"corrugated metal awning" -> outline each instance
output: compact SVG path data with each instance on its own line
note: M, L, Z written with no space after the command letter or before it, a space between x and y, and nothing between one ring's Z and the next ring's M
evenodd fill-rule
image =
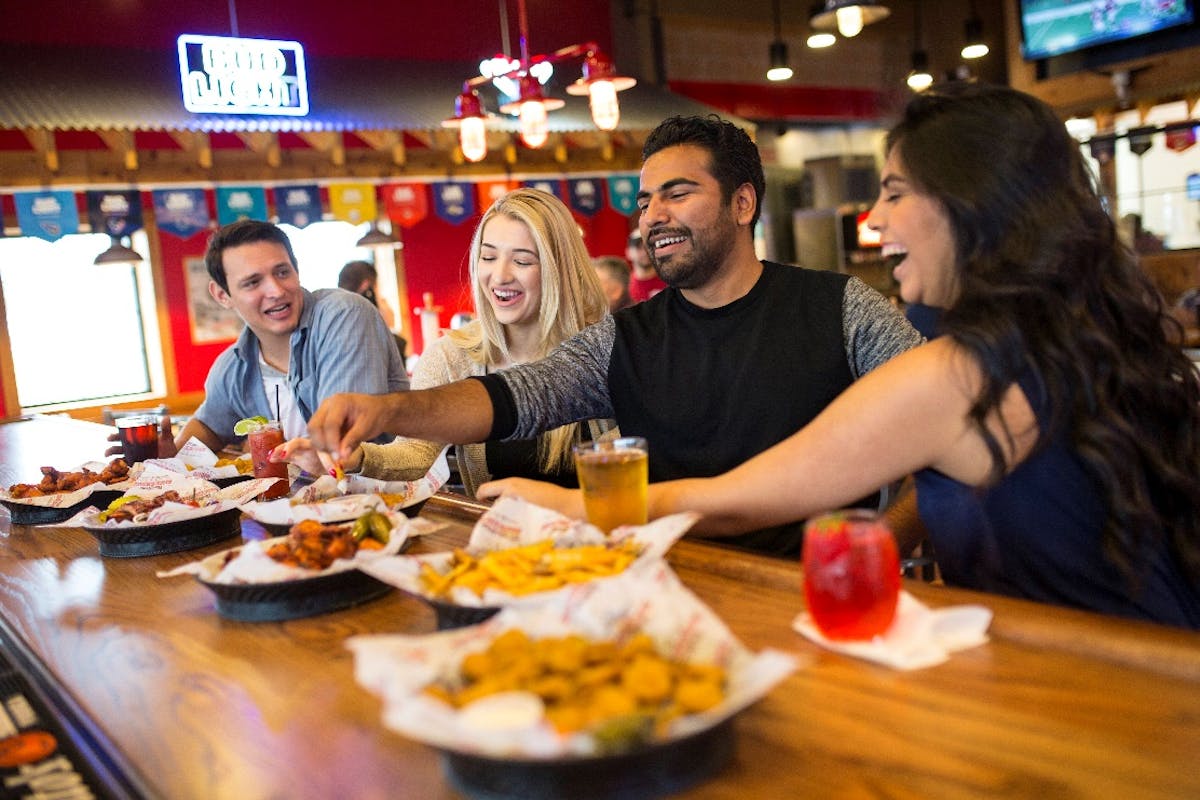
M184 109L176 52L76 47L67 48L6 44L0 51L0 128L68 130L260 131L434 130L453 112L454 100L463 82L475 75L478 65L445 62L307 57L310 114L304 117L197 114ZM715 109L653 85L642 83L619 94L621 109L620 131L650 130L668 116L716 113ZM569 65L553 78L546 92L567 101L565 107L549 114L549 128L558 132L594 130L586 98L567 95L561 87L578 75ZM496 117L494 128L517 130L512 117ZM486 105L495 110L495 91L489 88L482 91ZM754 125L744 120L730 120L751 129Z

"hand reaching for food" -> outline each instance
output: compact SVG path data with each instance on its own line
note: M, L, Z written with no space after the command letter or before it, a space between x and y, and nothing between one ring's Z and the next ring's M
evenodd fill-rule
M362 448L356 448L345 462L339 464L327 453L315 449L310 439L303 437L296 437L273 449L269 457L271 461L284 461L294 464L310 474L316 475L331 474L339 481L343 479L345 470L353 471L362 464Z

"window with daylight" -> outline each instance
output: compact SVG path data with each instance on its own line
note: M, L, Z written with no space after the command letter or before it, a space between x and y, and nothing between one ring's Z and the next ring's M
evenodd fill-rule
M67 235L52 243L33 237L0 238L0 286L3 292L19 402L22 410L103 403L164 391L154 290L149 262L95 265L92 260L110 245L109 236L101 234ZM148 252L146 234L140 230L132 238L132 247L144 255Z

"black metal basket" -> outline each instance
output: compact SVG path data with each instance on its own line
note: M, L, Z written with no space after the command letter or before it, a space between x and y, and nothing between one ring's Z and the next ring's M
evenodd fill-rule
M0 501L5 507L9 509L12 523L26 525L54 524L65 521L89 506L95 506L102 509L106 507L124 493L118 490L96 490L76 504L65 507L49 507L25 503L15 500L4 500Z
M225 584L199 580L214 593L216 610L220 616L234 620L248 622L275 622L312 616L352 607L374 600L390 592L393 587L355 569L310 578L259 584Z
M421 594L415 595L432 607L436 616L437 630L444 630L465 627L483 622L497 614L502 608L493 606L468 606L437 600Z
M648 800L676 793L714 776L728 764L734 752L733 717L712 727L678 739L646 746L622 754L556 759L493 758L457 752L443 751L443 762L450 781L466 796L480 800L598 800L603 797L621 800Z
M178 521L160 524L117 526L84 526L97 539L101 556L123 558L150 556L178 552L203 547L227 539L239 536L241 532L240 509L235 507L215 514Z
M291 580L262 583L220 583L196 578L214 594L216 610L220 616L234 620L248 622L275 622L312 616L353 607L381 597L393 590L392 586L356 569ZM403 544L400 553L412 544L410 539Z

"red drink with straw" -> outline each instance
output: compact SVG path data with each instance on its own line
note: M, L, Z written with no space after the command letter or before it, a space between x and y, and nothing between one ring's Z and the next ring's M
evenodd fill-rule
M261 423L247 433L255 478L283 478L261 494L260 498L264 500L276 499L287 495L290 487L288 471L286 462L273 462L269 460L269 453L284 442L283 432L277 420Z

